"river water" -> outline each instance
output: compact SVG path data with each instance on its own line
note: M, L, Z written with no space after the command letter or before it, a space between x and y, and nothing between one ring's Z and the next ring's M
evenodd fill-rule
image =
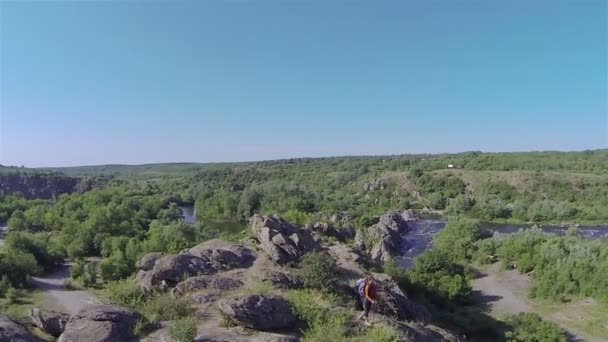
M422 253L432 247L433 237L445 228L447 222L443 220L438 220L422 219L420 220L407 222L411 230L404 236L405 240L402 251L402 256L398 263L401 267L407 268L411 267L415 258ZM579 226L578 231L581 237L585 239L598 239L608 237L608 226L598 226L594 227L586 226ZM531 225L487 224L481 228L486 228L502 234L510 234L515 233L523 229L531 228ZM565 236L569 228L561 226L546 226L541 228L542 231L561 236Z
M192 205L186 205L178 207L180 208L183 220L185 223L192 224L196 223L197 219L196 218L196 208Z
M8 227L5 225L7 224L0 223L0 246L1 248L4 244L4 241L8 232Z

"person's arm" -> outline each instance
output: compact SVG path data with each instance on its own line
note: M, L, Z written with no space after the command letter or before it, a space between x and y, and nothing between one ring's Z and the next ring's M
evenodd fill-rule
M374 302L375 300L371 298L370 293L370 286L368 285L366 285L364 290L366 299L370 301L370 302Z

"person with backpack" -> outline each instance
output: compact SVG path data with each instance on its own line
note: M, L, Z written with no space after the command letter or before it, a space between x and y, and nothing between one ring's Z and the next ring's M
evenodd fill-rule
M376 302L376 284L374 279L372 276L368 276L365 278L359 279L356 284L357 291L361 299L363 306L363 312L359 315L357 319L360 320L365 317L365 322L369 324L368 318L369 314L372 304Z

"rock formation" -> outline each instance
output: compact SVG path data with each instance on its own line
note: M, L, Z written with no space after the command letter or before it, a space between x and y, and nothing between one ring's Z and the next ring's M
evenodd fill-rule
M228 317L233 323L247 328L264 331L273 331L292 328L297 320L291 309L289 302L281 297L273 296L252 295L224 300L219 302L219 307L222 313Z
M96 305L88 308L71 317L65 327L64 331L59 338L57 342L117 342L134 341L133 329L142 316L139 313L126 309L110 305Z
M0 316L0 341L5 342L44 342L44 340L34 335L30 334L24 326L12 320L5 316Z
M379 222L367 228L358 230L355 239L357 247L364 251L366 251L373 260L383 262L390 260L399 255L401 247L403 243L403 234L407 233L408 229L407 223L399 213L391 212L380 217Z
M252 232L259 242L261 249L265 251L275 263L282 265L292 262L297 262L301 256L311 251L320 249L320 247L313 237L312 231L306 228L297 229L288 222L277 216L271 216L263 217L255 214L250 220Z
M69 319L70 315L65 313L61 313L53 311L47 310L42 310L38 308L31 309L29 314L32 321L37 327L51 335L51 336L58 337L62 334Z

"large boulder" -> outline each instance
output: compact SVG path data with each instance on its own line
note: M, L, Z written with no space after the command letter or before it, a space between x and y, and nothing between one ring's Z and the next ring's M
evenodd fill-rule
M419 215L412 209L406 209L401 215L404 220L409 221L415 221L419 219Z
M190 249L189 254L199 257L207 258L212 261L223 265L230 268L236 267L241 268L249 267L256 258L257 260L257 253L249 248L242 245L232 243L221 240L214 239L202 243Z
M279 264L286 264L292 262L298 261L301 256L311 251L319 249L319 244L313 237L312 230L304 228L300 229L295 227L288 222L277 216L264 216L254 215L250 220L252 232L259 242L261 249L265 251L273 261Z
M393 212L384 215L380 217L378 223L364 229L359 229L355 238L356 245L362 250L367 251L373 260L381 262L385 262L399 256L404 241L403 236L408 230L407 223L400 214Z
M226 277L212 277L204 275L202 276L190 277L176 285L173 292L175 295L198 291L205 289L214 289L224 291L230 291L241 287L245 284L240 280Z
M379 280L378 285L379 285L378 294L379 298L377 308L378 312L387 316L396 318L400 320L416 321L425 323L430 321L431 317L431 313L426 307L411 301L395 282L388 277L384 279Z
M288 329L293 327L297 320L288 301L280 297L259 295L253 295L219 301L219 307L222 313L228 317L235 324L248 328L256 330L268 331Z
M136 267L141 270L146 271L147 271L151 270L154 266L157 260L163 257L165 253L157 252L152 252L147 254L143 257L136 263Z
M303 279L297 276L291 274L273 270L268 269L264 269L255 273L254 276L258 281L269 283L278 288L285 289L299 289L304 287L304 283Z
M333 237L339 241L344 242L351 239L355 238L356 232L354 228L349 225L345 225L339 228L336 228L331 225L327 223L317 223L312 226L312 230L316 233L323 236Z
M70 315L66 313L61 313L49 310L42 310L38 308L34 308L30 310L29 314L32 321L36 326L51 335L51 336L58 337L62 334L69 319Z
M133 329L142 316L138 313L127 309L109 305L96 305L87 308L72 317L68 322L63 333L59 338L57 342L113 342L134 341Z
M159 287L172 287L184 279L193 276L213 274L226 269L224 265L212 261L206 257L199 257L189 254L168 255L156 260L152 269L148 271L140 271L137 276L137 282L140 288L145 291L149 291Z
M30 334L24 326L12 320L5 316L0 316L0 342L45 342L44 340L34 335Z

